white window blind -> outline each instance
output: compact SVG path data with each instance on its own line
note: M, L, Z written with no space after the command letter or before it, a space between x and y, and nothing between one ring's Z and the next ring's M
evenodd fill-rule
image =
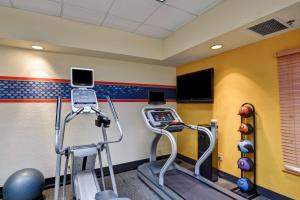
M293 173L300 174L300 48L294 49L283 52L277 54L279 70L279 80L280 102L281 133L282 143L282 148L284 165L284 169Z

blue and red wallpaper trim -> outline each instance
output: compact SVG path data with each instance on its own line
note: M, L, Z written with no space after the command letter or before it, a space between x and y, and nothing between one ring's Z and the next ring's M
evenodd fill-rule
M70 101L70 90L71 92L70 80L64 79L33 78L27 77L22 77L0 76L0 103L19 102L55 102L57 96L62 96L64 102ZM148 98L148 91L164 91L167 101L175 101L176 95L176 87L172 85L144 84L130 83L116 82L112 82L96 81L94 89L96 92L99 101L105 101L105 96L109 95L113 101L118 102L147 102Z

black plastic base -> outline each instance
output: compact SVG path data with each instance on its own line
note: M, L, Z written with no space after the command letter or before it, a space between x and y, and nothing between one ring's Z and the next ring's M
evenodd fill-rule
M242 191L238 188L236 188L238 187L234 188L230 191L232 191L237 194L247 199L252 199L260 195L254 190L250 192L246 192L248 193Z

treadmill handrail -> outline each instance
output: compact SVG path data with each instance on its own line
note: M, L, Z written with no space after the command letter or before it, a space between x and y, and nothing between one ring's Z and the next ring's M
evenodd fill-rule
M161 132L161 134L166 136L169 140L171 144L171 153L169 157L161 169L161 170L159 174L159 183L162 187L164 184L164 178L165 174L169 168L174 162L177 156L177 145L175 137L173 136L171 132L162 129Z
M171 162L171 160L175 161L174 155L177 155L177 146L176 141L174 137L171 133L165 129L159 128L154 127L150 125L149 121L146 115L146 111L152 109L168 109L172 111L174 115L175 114L181 124L186 128L192 129L193 130L202 131L206 133L211 141L209 147L197 161L196 163L194 172L196 176L200 176L200 169L201 165L207 158L207 157L211 155L215 147L215 137L216 133L214 133L205 127L193 125L185 124L175 110L175 109L168 107L144 107L142 110L142 115L146 125L150 130L158 134L160 134L164 135L168 137L171 143L172 147L171 151L171 155L169 158ZM160 175L161 177L161 174L164 175L168 168L172 163L168 162L169 160L165 163L165 164L161 171ZM213 128L211 129L214 131L217 129ZM174 138L174 142L173 143L173 138ZM164 182L162 181L160 180L160 182Z
M148 128L154 132L158 134L165 135L169 140L171 144L171 153L169 157L163 166L159 174L159 183L162 187L164 184L164 178L165 174L170 166L173 164L176 158L177 154L177 146L175 137L173 136L171 132L168 131L163 129L155 128L149 125L148 120L145 114L146 112L146 110L153 109L160 109L156 107L144 107L142 110L142 115L145 122ZM182 122L181 118L177 115L176 111L172 108L167 108L169 109L173 111L173 112L179 120L181 122ZM151 156L150 159L151 161Z
M200 168L204 161L211 155L214 150L216 141L215 141L214 137L215 133L211 133L213 132L208 129L208 128L200 126L192 125L187 125L190 129L200 131L205 132L209 138L210 142L210 144L208 148L207 149L197 161L195 165L195 170L194 172L196 176L200 176ZM215 130L214 128L211 130Z

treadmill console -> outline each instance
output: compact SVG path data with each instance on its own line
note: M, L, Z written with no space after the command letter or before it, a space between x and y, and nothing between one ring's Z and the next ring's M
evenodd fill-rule
M177 124L172 125L172 123L181 122L181 121L177 116L172 109L166 108L163 108L159 109L150 109L145 112L147 113L145 113L148 119L149 124L153 127L162 129L168 126L166 129L171 132L181 132L184 127L181 125L175 125Z
M155 112L151 112L151 114L155 122L167 122L174 121L175 119L170 111L157 111Z
M92 107L98 110L98 104L96 94L94 90L90 89L72 89L71 92L72 109L73 113L82 108L84 108L83 113L92 113L95 112L91 109Z

